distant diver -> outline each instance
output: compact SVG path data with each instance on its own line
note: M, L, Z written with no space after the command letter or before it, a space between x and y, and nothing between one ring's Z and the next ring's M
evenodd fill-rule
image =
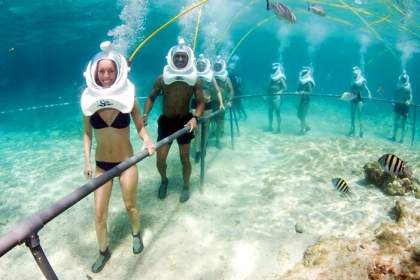
M398 79L397 88L394 93L394 99L395 103L394 108L395 115L394 120L394 124L393 135L391 140L396 141L397 131L401 128L401 134L400 143L403 143L404 139L406 123L411 103L413 98L411 85L409 77L405 70L401 74Z
M357 66L352 67L353 79L349 92L352 94L350 101L351 105L350 111L351 115L351 126L349 131L348 136L355 136L355 121L356 115L358 119L360 131L359 130L359 134L362 139L363 135L362 121L361 112L363 104L362 91L365 90L367 91L369 99L371 99L372 95L367 85L367 81L363 75L362 70Z

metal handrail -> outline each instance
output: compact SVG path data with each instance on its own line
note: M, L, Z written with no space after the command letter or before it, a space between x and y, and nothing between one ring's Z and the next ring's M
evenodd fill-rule
M29 248L42 272L47 279L58 279L47 258L42 248L38 233L45 225L97 189L113 178L119 176L122 172L149 156L148 151L144 149L106 172L100 176L93 179L48 207L26 218L6 234L0 237L0 257L1 257L18 245L25 243ZM155 144L157 149L190 131L190 127L186 126ZM199 123L204 123L222 111L218 110L205 117L200 118Z

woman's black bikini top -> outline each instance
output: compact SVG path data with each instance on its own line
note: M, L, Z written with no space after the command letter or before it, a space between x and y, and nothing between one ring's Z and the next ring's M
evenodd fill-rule
M107 127L112 127L118 129L122 129L128 127L130 123L130 115L127 113L123 113L119 112L115 119L113 121L111 125L109 126L107 124L102 118L97 111L90 118L90 122L93 128L98 129L106 128Z

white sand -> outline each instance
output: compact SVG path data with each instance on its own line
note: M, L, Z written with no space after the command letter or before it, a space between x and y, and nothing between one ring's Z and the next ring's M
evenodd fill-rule
M129 221L124 209L118 184L114 188L108 219L111 259L100 274L90 273L90 267L96 257L97 249L94 227L93 195L87 198L44 227L40 232L43 248L60 279L102 279L277 279L300 260L305 249L323 236L356 236L384 221L389 221L388 212L394 204L394 198L385 196L380 190L364 185L362 166L388 152L395 152L413 165L416 176L420 177L420 158L418 146L399 145L374 137L379 130L366 130L367 138L348 138L342 135L348 128L348 120L333 123L326 116L309 119L314 129L306 136L297 136L298 123L294 115L284 117L284 134L272 134L262 130L266 125L265 115L252 115L246 126L241 123L241 138L236 138L235 149L231 151L228 122L224 139L225 148L219 151L212 146L208 149L206 183L199 188L199 167L195 165L191 182L193 195L185 205L178 203L182 181L177 146L173 147L170 155L168 174L170 181L167 199L161 201L157 199L157 188L160 179L155 168L155 159L148 159L140 164L140 190L137 197L140 204L145 250L138 257L132 254ZM57 135L58 140L44 140L34 137L38 149L27 149L18 141L13 143L13 150L22 145L19 152L5 154L5 163L13 174L9 181L2 176L1 182L5 190L0 198L2 214L7 221L0 224L0 233L4 234L15 223L27 215L45 207L83 184L82 170L83 162L81 139L62 139ZM44 279L26 247L22 246L11 251L0 259L0 279ZM345 178L353 188L354 197L345 198L332 188L330 180L337 176ZM303 225L304 233L295 233L295 223ZM6 145L1 143L2 150L12 149ZM366 127L376 128L373 122Z

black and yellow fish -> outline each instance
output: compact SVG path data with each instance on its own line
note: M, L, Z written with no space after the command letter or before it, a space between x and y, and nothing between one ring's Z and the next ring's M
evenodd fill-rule
M379 157L378 161L381 166L384 170L384 171L392 174L397 176L410 177L411 177L412 173L411 169L407 166L406 162L402 160L395 155L391 154L385 154L380 158Z
M343 193L349 193L350 191L350 187L344 179L340 178L335 178L331 180L334 187L335 188L340 192Z

